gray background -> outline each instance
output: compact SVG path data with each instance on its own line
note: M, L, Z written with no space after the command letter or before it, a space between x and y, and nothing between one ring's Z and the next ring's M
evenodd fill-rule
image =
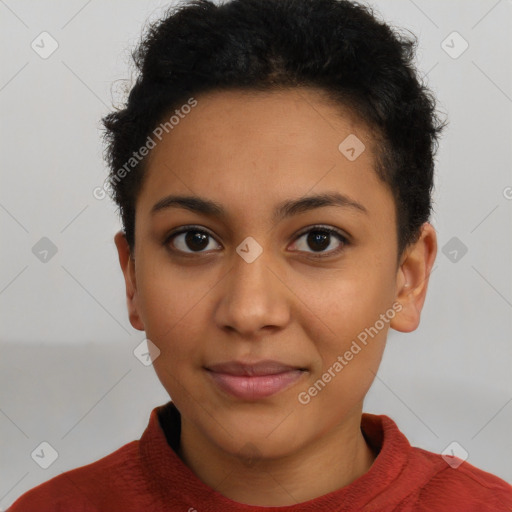
M2 63L0 68L1 154L0 221L1 234L0 299L1 316L0 347L0 507L4 509L26 490L68 469L87 464L140 437L152 408L169 400L150 366L143 366L132 352L145 336L131 327L126 314L124 286L112 237L120 226L113 203L93 198L92 190L103 183L107 170L103 161L99 119L120 102L131 74L129 51L138 40L144 23L161 15L168 1L28 1L0 0L0 24ZM454 440L468 452L468 462L512 482L510 428L512 424L512 285L511 64L512 4L511 0L467 1L386 0L372 3L389 23L412 30L419 38L418 65L451 120L438 154L434 222L440 246L419 329L409 335L391 331L381 369L367 398L365 411L390 415L414 445L440 453ZM42 470L30 455L45 440L59 453L50 468ZM32 249L45 236L58 248L42 262ZM51 40L40 41L44 30L58 43L57 51L43 59L31 46L34 40L40 52L51 49ZM452 35L447 40L451 56L441 47L444 40L456 30L470 45L460 56L463 41Z

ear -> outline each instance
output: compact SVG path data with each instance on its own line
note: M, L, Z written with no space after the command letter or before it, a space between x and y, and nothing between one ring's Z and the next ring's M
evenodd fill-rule
M114 238L118 253L120 265L123 272L126 286L127 308L128 306L129 319L131 324L135 329L143 331L144 330L144 326L138 310L138 299L135 274L135 261L131 254L128 242L123 231L119 231Z
M401 260L397 274L396 289L396 299L402 306L402 310L397 313L390 323L391 327L397 331L406 332L414 331L419 326L421 312L425 299L430 275L437 253L437 238L435 230L432 225L427 222L422 225L419 239L406 250Z

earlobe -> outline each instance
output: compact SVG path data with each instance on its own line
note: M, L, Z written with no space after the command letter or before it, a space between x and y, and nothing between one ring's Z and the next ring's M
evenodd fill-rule
M137 286L136 279L134 258L132 257L126 237L123 231L119 231L114 238L118 253L119 261L125 282L127 305L130 323L135 329L143 331L145 330L139 311Z
M423 224L419 239L406 250L398 270L396 285L396 299L403 307L390 323L391 327L397 331L406 332L414 331L419 326L421 313L425 300L430 276L437 252L437 239L435 230L429 222Z

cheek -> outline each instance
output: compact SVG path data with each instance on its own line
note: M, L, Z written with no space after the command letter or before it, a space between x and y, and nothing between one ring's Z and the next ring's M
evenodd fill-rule
M310 280L301 284L304 305L313 312L316 319L316 323L321 329L323 339L327 338L336 344L336 340L346 340L357 336L364 328L372 326L387 309L391 307L394 296L394 281L388 271L379 272L375 269L365 268L359 272L354 270L334 272L325 279Z
M386 321L382 319L381 314L385 315L391 306L384 293L378 293L368 281L363 288L356 283L351 287L346 281L344 286L330 290L336 295L336 299L328 294L323 294L324 308L319 308L322 320L330 329L323 327L319 330L309 327L308 337L314 341L318 358L308 381L299 391L298 399L299 403L308 405L304 413L312 421L321 414L325 417L326 424L341 418L363 401L377 373L384 349L390 318Z
M162 269L159 273L153 271L154 266L149 267L149 271L141 271L138 288L140 309L143 317L147 337L160 349L162 358L168 360L174 367L182 360L186 360L198 348L193 345L193 340L200 339L198 332L204 322L201 312L208 284L202 279L187 279L186 273L166 270Z
M182 278L170 278L166 279L162 278L146 280L141 290L141 307L144 312L144 323L147 337L159 348L160 354L153 362L153 367L161 383L175 402L183 405L190 401L190 397L194 396L196 401L201 399L201 394L192 378L195 364L199 369L203 348L200 341L204 339L204 326L207 321L204 310L204 286L195 285L190 281L185 282Z
M312 378L317 379L330 370L330 376L325 374L325 380L333 379L342 387L369 386L380 363L390 322L394 316L393 303L393 282L389 270L385 270L374 264L372 268L362 268L361 271L343 272L323 283L317 283L313 286L309 285L307 306L316 313L312 321L304 324L309 338L315 342L319 360ZM332 378L332 373L336 374L336 379ZM335 383L331 388L339 388Z

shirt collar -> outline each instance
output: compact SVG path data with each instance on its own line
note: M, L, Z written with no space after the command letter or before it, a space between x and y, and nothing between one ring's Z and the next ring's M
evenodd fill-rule
M180 458L177 453L181 430L181 416L173 401L152 410L149 423L140 440L139 449L142 463L151 492L160 500L163 506L175 503L180 506L194 507L198 510L223 510L225 512L269 512L273 511L286 512L311 512L321 510L325 512L340 512L360 509L388 489L398 477L407 464L411 448L409 442L390 417L383 415L362 414L361 429L367 441L378 455L368 472L342 488L317 498L295 505L280 507L263 507L240 504L222 495L202 482ZM402 498L394 493L394 500L403 498L412 491L408 486L404 486ZM208 509L205 509L203 504L208 504Z

